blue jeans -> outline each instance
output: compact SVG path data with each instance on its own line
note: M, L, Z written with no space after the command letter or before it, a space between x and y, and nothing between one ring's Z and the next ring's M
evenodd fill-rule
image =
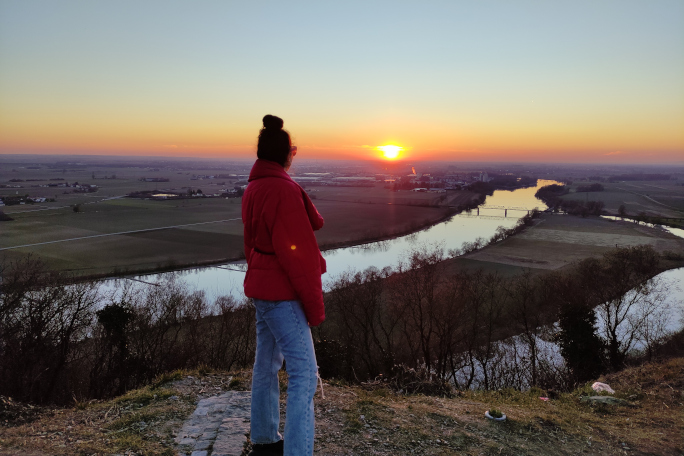
M286 419L284 434L284 456L313 455L314 415L313 399L317 385L317 366L311 333L301 303L297 301L268 301L255 299L257 339L256 357L253 372L251 404L251 441L256 444L274 443L282 438L278 430L280 420L278 372L285 359L288 378Z

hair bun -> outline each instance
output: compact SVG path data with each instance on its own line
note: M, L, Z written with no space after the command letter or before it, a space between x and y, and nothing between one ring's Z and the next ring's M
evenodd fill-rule
M274 130L279 130L283 128L284 123L282 119L278 117L269 114L263 117L263 125L265 129Z

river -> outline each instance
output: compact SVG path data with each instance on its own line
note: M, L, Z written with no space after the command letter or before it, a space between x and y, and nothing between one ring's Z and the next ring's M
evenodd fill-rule
M390 240L331 250L323 252L329 270L324 276L324 288L328 288L337 275L349 270L360 271L372 266L380 269L387 266L394 267L408 251L425 244L439 245L446 250L460 248L464 242L471 242L481 237L489 240L499 226L511 228L530 210L537 208L543 211L547 206L534 196L538 188L558 182L540 179L536 187L519 189L511 191L497 190L477 209L469 213L458 214L445 221L411 234ZM238 300L243 300L242 285L244 274L244 261L167 273L146 275L128 279L114 279L107 281L106 288L116 290L118 281L136 280L148 283L156 283L174 274L178 276L190 286L204 291L208 299L212 300L221 295L231 295ZM665 298L668 315L665 331L671 332L679 330L684 322L684 267L660 273L656 278L668 284L668 289ZM500 343L502 355L516 362L521 362L526 355L526 346L518 335ZM549 363L561 366L563 361L557 345L549 341L539 340L540 347ZM684 230L664 227L664 229L680 237L684 237ZM598 314L598 327L604 324ZM640 347L638 343L634 348L638 350ZM465 371L458 375L466 375Z
M418 246L426 245L438 245L446 250L460 248L464 242L472 242L481 237L487 240L493 236L499 226L510 228L516 225L519 219L535 208L542 210L546 209L546 205L534 196L539 187L559 183L551 180L539 180L536 187L523 188L510 191L504 190L497 190L478 208L469 213L462 213L453 216L449 219L414 233L389 240L323 251L323 255L326 260L328 272L323 276L324 288L328 288L330 283L343 272L350 270L360 271L372 267L382 268L396 266L405 254ZM244 277L244 261L172 272L139 276L133 279L150 283L156 283L171 275L178 275L189 285L205 292L210 301L221 295L231 295L238 299L242 297L242 284ZM120 280L131 279L113 279L109 285L115 285Z
M510 229L530 210L537 208L541 210L546 209L546 205L534 196L539 187L559 183L551 180L539 180L536 187L523 188L510 191L498 190L486 198L486 202L471 212L454 215L449 219L411 234L384 241L368 243L356 246L328 250L324 252L328 271L323 277L324 288L328 288L332 281L343 272L352 270L361 271L371 267L383 268L396 266L404 255L420 245L438 245L446 250L460 248L464 242L472 242L479 238L489 239L500 225ZM242 292L245 263L242 261L172 272L139 276L132 279L148 283L157 283L171 275L177 275L190 286L204 291L209 300L213 300L219 296L230 295L239 300L245 297ZM680 327L684 318L684 268L662 272L658 277L668 282L671 286L669 301L673 310L673 316L667 328L674 330ZM684 238L684 229L662 227L667 231ZM107 281L106 288L115 289L118 282L130 279L112 279ZM614 219L618 217L604 217Z

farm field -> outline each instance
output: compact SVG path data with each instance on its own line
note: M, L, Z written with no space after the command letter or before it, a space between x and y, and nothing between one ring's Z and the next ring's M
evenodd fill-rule
M445 193L415 192L408 190L403 190L395 192L385 188L380 184L376 184L373 190L369 192L367 187L332 187L308 185L307 189L313 197L319 200L373 204L413 205L411 206L421 205L425 206L430 205L455 206L468 202L477 195L468 191L449 191Z
M679 181L671 180L667 181L634 181L609 183L611 182L601 182L605 191L595 192L574 192L579 185L589 185L589 183L576 183L570 185L571 193L562 196L563 199L583 201L604 201L606 211L617 216L619 206L624 205L629 215L637 215L642 212L650 216L684 218L684 188Z
M237 163L229 169L193 166L183 167L176 163L172 166L165 166L161 160L158 167L132 164L125 166L99 166L93 162L77 166L72 163L62 166L39 164L35 166L17 165L10 163L0 163L0 184L11 185L18 185L22 188L0 188L0 196L22 195L26 194L33 197L55 198L58 206L72 205L107 198L120 197L134 191L177 189L200 189L208 195L228 186L230 189L236 181L247 178L251 164L245 163ZM73 193L70 188L56 187L39 187L46 184L58 184L64 182L100 186L96 193ZM233 174L235 176L210 179L198 177L211 175L215 176ZM168 182L146 182L144 178L168 179ZM6 213L11 213L15 206L3 208Z
M110 272L168 267L177 264L192 264L239 256L242 250L242 228L239 199L206 199L158 201L128 199L106 200L84 205L77 214L70 208L47 211L13 213L14 222L2 222L3 235L0 241L0 249L25 245L19 248L0 250L0 257L6 261L30 253L42 259L54 268L85 274L106 274Z
M537 221L535 225L516 235L493 245L454 260L455 264L472 269L480 267L505 273L508 268L514 273L525 268L540 270L559 269L588 257L598 257L616 247L627 247L639 245L651 245L656 251L684 253L684 239L678 237L665 231L626 221L613 221L596 217L584 218L566 215L549 214L545 213Z
M0 173L0 183L9 184L11 178L24 181L13 183L23 188L0 188L0 196L15 194L55 198L55 202L6 206L1 209L14 220L0 223L0 261L11 261L29 254L39 257L55 268L83 275L106 275L115 273L164 269L221 262L242 257L243 247L240 198L191 198L179 200L149 200L125 198L126 193L144 190L202 189L205 194L212 194L223 188L232 188L235 182L246 178L251 163L235 170L232 178L192 179L197 175L215 175L229 173L212 169L175 170L151 168L122 167L101 169L91 166L80 169L35 169L3 167ZM324 187L324 190L311 192L316 205L326 221L325 228L316 234L322 248L390 237L409 232L442 219L450 214L450 208L429 206L436 203L435 193L392 192L379 183L372 187ZM57 176L67 182L99 185L96 193L69 193L69 188L32 186L49 182ZM446 202L454 200L466 202L476 195L469 192L455 192ZM141 177L167 177L170 182L144 182ZM401 194L400 201L395 204L397 194Z
M13 221L0 222L0 263L31 254L41 258L53 267L83 275L103 275L217 263L243 256L242 225L240 218L240 198L195 198L161 201L124 198L127 193L145 190L200 190L210 195L246 179L252 162L245 162L222 168L190 166L97 166L92 164L76 167L0 166L0 184L20 185L22 188L0 188L0 196L19 194L55 198L55 202L8 206L1 208ZM477 269L482 267L507 275L531 268L535 270L556 269L588 256L598 256L616 245L652 244L658 250L683 251L681 242L666 233L628 222L612 222L599 219L545 215L536 226L515 237L461 258L450 260L458 268ZM477 195L467 191L451 191L447 193L393 192L377 181L372 187L337 187L307 185L307 190L326 221L324 228L315 234L322 249L388 238L414 231L448 217L453 207L468 203ZM680 218L684 213L684 187L673 181L603 183L605 192L571 193L563 197L570 199L602 200L611 214L623 203L629 212ZM99 185L96 193L71 193L71 189L62 187L37 187L40 184L63 181ZM170 179L166 182L145 182L145 177ZM74 212L73 205L79 205L79 212ZM573 188L587 183L574 183Z

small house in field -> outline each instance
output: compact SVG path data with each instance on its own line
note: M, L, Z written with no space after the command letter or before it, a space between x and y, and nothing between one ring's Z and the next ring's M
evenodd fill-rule
M166 200L172 198L176 198L180 195L169 193L160 193L158 194L152 194L151 198L159 200Z
M150 182L169 182L170 180L169 178L157 177L150 177L152 178L147 177L143 177L139 179L141 180L139 181Z

